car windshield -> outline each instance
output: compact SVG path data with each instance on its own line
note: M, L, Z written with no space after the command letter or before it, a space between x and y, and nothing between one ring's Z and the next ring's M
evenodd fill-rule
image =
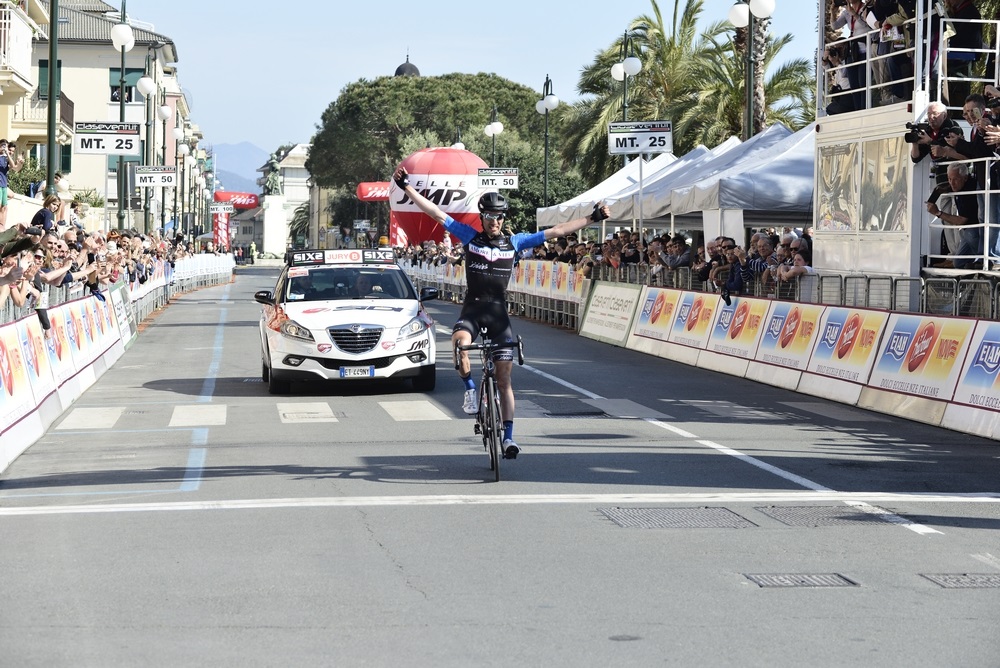
M363 299L417 299L412 287L402 271L396 269L360 267L294 267L289 269L284 291L285 301L317 301Z

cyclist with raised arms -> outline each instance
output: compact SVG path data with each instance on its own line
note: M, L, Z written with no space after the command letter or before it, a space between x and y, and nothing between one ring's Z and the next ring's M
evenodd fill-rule
M508 206L504 197L496 192L486 192L478 202L483 232L455 220L410 185L407 171L401 165L393 175L394 183L426 214L460 240L465 247L466 296L460 317L453 327L452 346L471 344L482 328L486 328L488 337L496 343L514 341L506 303L506 288L513 270L514 260L521 251L541 245L545 240L566 236L609 217L607 205L595 204L593 213L588 217L562 223L535 233L503 234L502 227ZM503 349L494 355L504 428L503 455L505 459L515 459L521 450L513 439L514 395L510 380L513 360L513 349ZM475 384L471 376L471 366L467 352L461 351L459 361L459 375L465 386L463 409L466 414L476 414L478 409Z

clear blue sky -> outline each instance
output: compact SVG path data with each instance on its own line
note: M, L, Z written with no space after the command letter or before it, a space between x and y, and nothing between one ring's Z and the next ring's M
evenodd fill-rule
M347 83L392 74L408 55L424 76L458 72L492 72L540 91L547 73L552 77L555 93L563 100L574 101L580 70L625 30L630 19L653 12L650 0L556 2L516 0L477 3L446 0L423 3L383 0L379 2L335 2L180 0L127 0L127 11L134 19L151 23L177 44L179 78L193 106L192 115L210 144L232 144L247 141L269 152L286 142L309 142L324 110ZM777 0L771 29L775 34L793 33L796 39L782 52L783 60L799 57L812 60L816 45L816 0ZM725 19L733 0L705 0L701 25ZM668 24L673 14L674 0L660 0L660 8Z

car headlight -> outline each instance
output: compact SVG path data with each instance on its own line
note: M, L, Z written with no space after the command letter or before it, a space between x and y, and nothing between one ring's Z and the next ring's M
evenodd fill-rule
M428 325L419 315L408 322L407 324L400 328L399 336L399 340L410 338L421 335L427 330Z
M280 326L280 332L284 335L291 338L313 342L314 338L311 331L292 320L289 319L282 322Z

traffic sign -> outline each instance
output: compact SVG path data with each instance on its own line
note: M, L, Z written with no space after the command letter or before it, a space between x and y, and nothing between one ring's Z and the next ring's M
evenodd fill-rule
M209 210L211 214L235 213L235 209L234 205L230 203L213 203L209 205Z
M74 132L74 152L85 154L119 155L128 156L141 156L140 123L117 122L76 122Z
M609 124L608 137L609 153L613 155L628 154L659 153L673 151L672 136L672 125L670 121L641 121L639 122L618 122Z
M135 185L138 187L171 187L176 185L176 168L172 166L136 166L135 171Z
M495 189L514 189L518 188L518 181L519 177L517 168L478 168L478 189L492 190Z

